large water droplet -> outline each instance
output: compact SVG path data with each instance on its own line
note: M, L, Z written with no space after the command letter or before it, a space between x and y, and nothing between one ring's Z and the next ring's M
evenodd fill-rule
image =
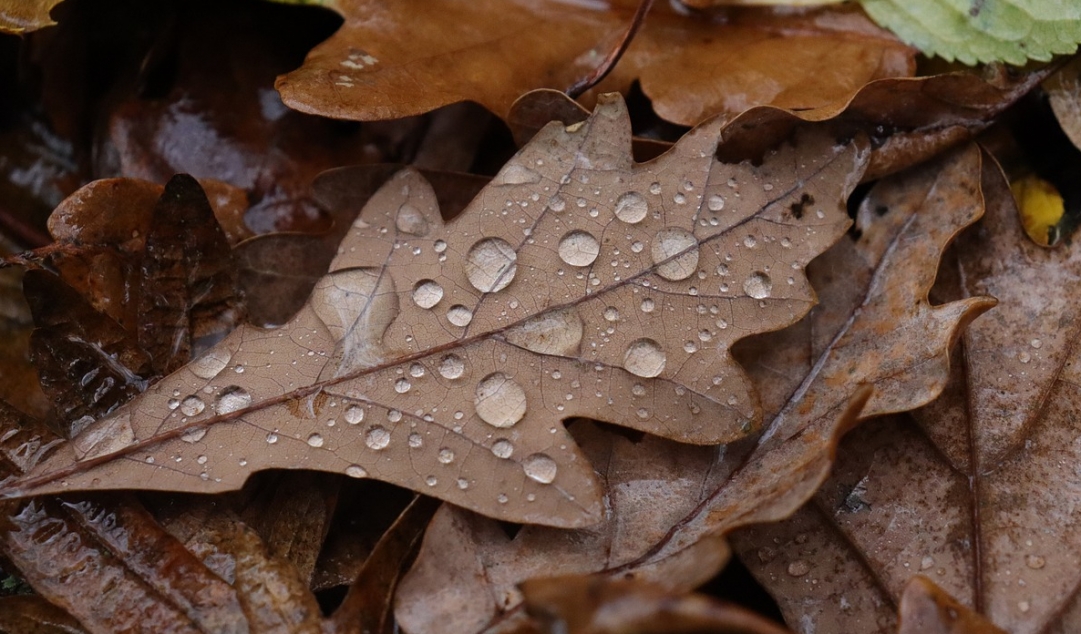
M656 270L658 275L668 280L675 281L686 279L695 273L699 258L699 252L696 238L688 231L678 228L668 228L660 231L654 236L651 247L651 253L654 263L658 265Z
M320 434L314 433L308 437L307 442L308 445L314 448L321 448L324 444L324 439Z
M456 379L462 376L464 372L465 366L463 359L455 354L449 354L441 359L439 366L439 372L441 376L447 379Z
M568 356L575 355L578 351L583 335L583 325L576 308L568 308L535 317L507 331L505 335L507 341L512 344L538 353Z
M419 307L425 309L430 309L437 305L443 297L444 291L441 285L433 280L427 279L419 281L415 286L412 295L414 303Z
M356 405L352 405L345 410L344 415L346 422L352 425L358 424L364 420L364 409L361 407Z
M517 256L512 246L504 240L497 238L486 238L475 243L468 252L466 266L466 274L469 281L477 290L484 293L500 291L508 286L514 278L516 271L516 260Z
M179 409L184 416L195 416L201 413L205 410L205 404L203 400L197 396L191 395L181 401Z
M499 439L493 443L491 450L496 457L503 459L508 459L512 456L514 449L513 443L505 439Z
M189 364L188 366L195 375L204 379L211 379L215 377L227 366L231 359L231 355L227 350L211 349L201 357Z
M579 230L575 230L568 233L561 239L558 248L559 257L566 263L573 266L583 267L592 264L599 254L600 247L598 242L594 236L587 232Z
M197 427L185 431L181 436L181 440L187 443L194 443L199 441L207 434L207 429L202 427Z
M399 379L395 383L394 388L397 393L402 394L406 393L410 390L412 386L410 381L404 377Z
M223 389L215 401L215 411L220 415L229 413L249 407L252 401L251 395L245 390L238 386L231 386Z
M365 443L370 449L377 450L381 450L385 448L389 445L391 438L391 432L382 426L377 425L370 427L365 436Z
M510 185L525 184L532 184L540 181L541 175L537 172L524 166L517 164L511 164L503 169L501 173L495 179L496 184Z
M555 461L547 455L538 453L528 456L522 463L523 469L526 475L530 478L542 484L549 484L554 481L558 469Z
M399 207L396 219L396 227L400 232L411 235L420 236L426 236L429 230L429 224L422 212L408 202Z
M746 293L751 297L757 299L763 299L770 296L772 289L772 280L768 275L762 272L754 272L744 281L743 288Z
M465 327L471 323L473 316L472 310L463 305L457 305L451 306L447 313L447 318L450 323L456 326Z
M648 206L647 202L643 196L637 192L633 191L624 194L616 201L615 214L618 219L629 224L635 224L643 220L648 215Z
M666 361L666 355L658 343L652 339L642 338L634 341L629 345L625 353L623 365L626 370L637 376L649 378L658 376L664 369Z
M345 472L347 476L354 478L363 478L367 476L368 472L362 467L356 464L352 464L346 468Z
M719 195L713 194L715 195L710 196L707 202L707 206L709 210L714 211L719 211L723 210L725 203L724 198Z
M526 395L522 387L511 378L500 372L496 372L484 377L477 385L475 395L475 406L478 416L485 422L495 427L504 428L512 426L523 418L527 407Z

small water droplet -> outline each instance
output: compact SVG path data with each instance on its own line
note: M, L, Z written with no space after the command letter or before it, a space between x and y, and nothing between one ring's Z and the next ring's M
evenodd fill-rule
M200 441L205 436L207 432L206 428L197 427L192 429L187 430L182 434L181 438L184 442L193 443Z
M439 372L442 377L448 379L456 379L462 376L464 372L465 366L464 362L461 357L450 353L442 358L439 365Z
M516 263L517 255L511 245L504 240L492 237L480 240L471 247L467 255L466 270L467 279L481 293L497 292L507 287L513 281L516 271Z
M1025 559L1026 564L1029 568L1034 569L1042 569L1045 565L1046 562L1044 557L1036 555L1028 555Z
M807 574L810 570L810 565L805 560L796 560L787 566L787 572L790 576L799 577Z
M443 297L444 291L441 285L433 280L427 279L418 281L413 290L412 297L415 304L422 309L430 309L437 305Z
M314 448L318 448L322 447L324 443L324 439L321 435L317 433L312 433L307 439L307 444Z
M630 224L635 224L642 221L648 214L648 205L644 197L636 191L631 191L624 194L617 200L615 208L615 214L617 218L623 222ZM660 192L660 185L655 183L656 187L656 192L651 185L650 191L655 194Z
M579 230L568 232L560 241L558 247L558 254L564 262L572 266L583 267L592 264L599 254L600 247L598 242L594 236L587 232Z
M554 212L562 212L566 207L566 202L561 196L557 195L551 198L548 203L548 207Z
M436 477L432 475L426 477L425 481L428 486L433 487L437 485L438 481Z
M725 203L724 199L722 196L714 194L715 195L710 196L707 202L708 209L715 212L723 210Z
M497 497L497 502L501 504L506 504L509 500L508 496L504 493L500 493Z
M526 475L534 481L544 484L549 484L553 482L556 476L558 468L556 462L551 458L544 454L537 453L529 456L522 463L523 469Z
M660 194L662 190L661 186L659 182L652 182L649 187L649 193L656 195Z
M698 348L697 344L693 341L686 341L683 347L686 352L692 354L696 352Z
M624 356L623 366L629 372L637 376L649 378L658 376L663 371L666 361L666 355L657 342L648 338L642 338L634 341L628 346Z
M921 561L920 566L920 570L926 570L934 566L934 558L930 556L924 556Z
M763 299L770 296L772 289L772 280L768 275L762 272L754 272L744 281L743 286L744 291L751 297L757 299Z
M414 363L410 366L409 373L413 378L419 378L424 376L426 372L425 367L419 363Z
M685 204L686 200L686 196L682 193L677 193L673 196L673 200L675 204L680 205Z
M358 424L364 420L364 409L356 405L352 405L345 410L344 415L346 422L352 425Z
M394 388L397 393L402 394L409 392L412 386L410 381L404 377L399 379L395 383Z
M363 478L367 476L368 472L362 467L356 464L352 464L347 467L345 471L346 475L353 478Z
M226 414L247 408L251 405L252 399L251 395L245 390L238 386L230 386L223 389L215 401L215 411L221 415Z
M273 432L269 432L266 437L266 442L269 444L276 444L279 438L277 434Z
M209 458L205 455L199 455L196 460L197 464L203 465L207 463L208 459Z
M757 242L756 238L752 235L749 235L744 238L743 244L748 248L753 248L756 246Z
M458 478L456 482L457 485L460 490L466 490L469 486L469 481L464 478Z
M656 273L665 279L675 281L686 279L694 274L699 260L699 252L697 240L691 233L679 228L668 228L660 231L654 236L651 247L651 253L654 264L658 265Z
M576 308L569 308L539 315L522 323L507 331L505 335L507 342L537 353L573 356L578 352L583 335L583 324Z
M365 443L370 449L377 450L385 449L389 445L391 438L391 432L382 426L377 425L370 427L365 436Z
M646 389L641 383L637 383L632 386L632 394L639 397L646 395Z
M514 449L513 443L505 439L499 439L492 444L491 451L497 457L503 459L508 459L512 456Z
M441 253L445 252L447 248L447 244L444 240L440 239L435 241L433 245L433 248L436 253Z
M639 408L636 413L639 418L644 420L650 417L649 411L645 408Z
M191 395L182 400L179 406L181 413L185 416L195 416L201 413L205 410L205 403L199 396Z
M1042 342L1039 338L1035 338L1030 341L1030 343L1031 347L1035 349L1040 349L1042 346Z
M472 322L473 314L471 310L463 305L458 304L453 306L448 310L447 317L448 321L455 326L464 327L468 326Z
M655 303L653 299L649 298L646 298L642 300L640 307L642 311L646 313L652 313L655 309Z
M212 349L202 356L188 365L194 375L204 379L211 379L215 377L227 366L231 359L231 353L225 350L217 349Z
M520 385L500 371L486 376L477 385L475 395L475 405L478 416L485 422L495 427L502 428L511 427L524 417L527 406L526 394Z
M1020 362L1026 364L1031 361L1031 355L1025 351L1021 351L1018 356Z
M455 452L449 448L444 447L439 450L437 457L438 461L442 464L449 464L453 462L455 458Z
M396 409L388 410L387 418L389 422L395 423L399 422L402 418L402 412Z
M538 183L541 179L541 175L537 172L527 167L517 164L511 164L505 167L499 175L495 179L498 184L508 185L529 184Z
M639 241L634 241L631 245L631 251L634 253L640 253L644 248L644 244Z
M619 311L614 307L610 306L605 309L603 315L604 319L610 322L618 321L619 317Z
M418 433L414 432L409 434L408 439L408 444L410 448L419 448L423 446L423 437Z
M423 236L427 234L429 230L429 223L421 211L409 203L405 203L400 206L398 210L395 223L398 230L402 233L417 236Z

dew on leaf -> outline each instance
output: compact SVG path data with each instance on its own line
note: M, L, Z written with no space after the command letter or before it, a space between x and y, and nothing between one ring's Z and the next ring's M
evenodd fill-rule
M709 197L707 201L707 205L708 209L715 212L723 210L725 203L724 198L716 194Z
M525 474L533 480L543 484L549 484L554 481L557 471L557 465L555 461L547 455L538 453L539 454L532 454L525 459L522 464Z
M429 224L423 213L414 206L407 202L399 207L397 214L395 223L398 230L402 233L421 237L426 235L429 231Z
M511 245L504 240L494 237L480 240L471 247L467 255L466 268L466 276L472 286L482 293L497 292L505 288L513 281L516 271L516 263L517 255Z
M632 342L625 351L623 365L626 370L634 375L646 378L656 377L663 371L666 361L666 354L657 342L648 338L641 338Z
M346 422L352 425L358 424L364 420L364 409L361 407L356 405L352 405L345 410L344 415Z
M410 390L412 386L410 381L404 377L399 379L395 383L394 388L396 393L402 394L406 393Z
M513 345L538 353L571 356L577 353L583 336L583 323L575 307L543 314L528 320L506 332L506 340Z
M201 427L197 427L185 431L181 436L181 440L187 443L194 443L199 441L205 436L207 432L206 428Z
M513 443L505 439L499 439L493 443L491 450L496 457L503 459L508 459L512 456L514 449Z
M694 274L699 260L699 252L696 238L690 233L683 229L677 228L667 228L660 231L654 236L651 247L651 253L653 261L657 266L657 274L670 281L677 281L686 279Z
M356 464L352 464L347 467L345 471L346 475L353 478L363 478L367 476L368 472L362 467Z
M269 444L275 444L279 441L279 436L273 432L269 432L266 437L266 442Z
M442 464L449 464L453 462L455 458L455 454L454 451L445 447L440 449L437 455L437 460Z
M450 323L456 326L465 327L471 323L473 316L472 310L461 304L450 307L447 313L447 318Z
M205 403L199 396L191 395L182 400L179 407L181 412L184 416L195 416L201 413L205 410Z
M648 205L644 197L636 191L631 191L624 194L617 200L615 208L615 215L621 221L630 224L635 224L642 221L648 215Z
M312 433L307 439L307 444L314 448L318 448L322 447L324 443L324 439L321 435L317 433Z
M408 435L407 440L409 447L414 449L419 448L423 446L423 437L419 433L413 432Z
M751 297L757 299L763 299L770 296L772 289L772 280L768 275L762 272L754 272L744 281L743 286L744 291Z
M518 164L511 164L502 170L502 171L496 178L494 182L497 184L509 185L528 184L538 183L541 179L541 175L534 170Z
M369 428L365 436L365 443L368 448L375 450L380 450L384 449L389 445L391 438L391 432L382 426L377 425Z
M441 285L433 280L427 279L423 279L418 282L413 289L412 298L415 304L422 309L430 309L437 305L443 297L444 291Z
M526 395L522 387L511 378L500 372L495 372L484 377L477 385L475 395L475 406L478 416L485 422L497 428L511 427L522 419L525 415L527 406Z
M252 402L252 397L247 391L238 386L230 386L223 389L221 393L215 401L214 408L217 414L222 415L244 409L250 406Z
M442 377L448 379L456 379L462 376L465 369L465 365L462 358L453 354L448 354L441 359L439 365L439 372Z
M588 266L594 262L599 254L600 248L599 243L593 235L585 231L577 230L567 233L560 241L558 247L558 253L561 259L569 265L580 267Z
M609 306L604 310L603 316L606 321L613 322L618 321L619 317L619 312L615 307Z
M220 349L211 349L205 354L194 361L188 366L195 375L204 379L213 379L227 366L231 359L231 355L228 351Z

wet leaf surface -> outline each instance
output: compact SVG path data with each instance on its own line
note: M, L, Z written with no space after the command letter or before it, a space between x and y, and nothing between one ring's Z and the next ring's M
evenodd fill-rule
M745 355L771 418L762 435L724 447L688 448L647 436L637 443L590 426L578 429L577 439L606 479L608 522L572 533L527 525L511 539L493 522L447 506L435 517L417 561L399 594L398 619L406 628L424 632L438 623L447 632L472 632L516 607L520 598L513 585L534 576L593 572L644 577L674 588L688 589L712 576L728 556L720 536L738 527L787 517L812 495L829 473L837 437L863 417L920 406L933 399L945 386L949 369L947 349L961 327L994 303L983 296L933 307L926 300L945 244L983 212L979 189L980 151L971 146L907 176L880 185L896 197L882 216L870 205L859 216L860 241L842 240L813 264L825 302L811 317L758 346L749 345ZM449 578L464 570L471 582Z
M590 73L622 36L638 3L620 3L600 9L545 1L520 4L510 11L502 2L386 4L357 0L340 0L329 5L346 18L340 31L312 51L301 68L279 78L277 86L286 104L299 110L337 118L371 121L421 114L459 101L475 101L504 118L514 100L536 87L565 90ZM751 106L769 104L787 108L813 108L842 102L869 80L913 74L912 51L870 23L861 13L844 9L827 9L800 15L738 9L716 16L686 16L658 3L611 76L598 89L625 92L636 78L662 118L685 125L694 125L716 114L732 115ZM440 14L439 22L414 20L419 12ZM831 72L813 72L827 59Z
M757 408L732 358L703 354L708 350L725 350L739 336L790 324L809 308L811 297L799 269L848 225L839 205L859 175L862 154L855 147L816 137L802 140L799 166L786 148L758 167L713 162L716 128L702 128L656 164L632 167L623 101L611 101L583 127L554 126L511 162L461 216L445 228L429 186L414 172L401 172L370 201L307 305L287 326L276 330L244 328L110 417L96 421L94 436L80 437L29 481L7 492L36 493L92 486L209 491L238 488L252 471L276 466L313 468L394 482L504 518L557 525L596 522L601 499L588 465L557 421L564 416L588 415L697 444L743 437L757 423ZM560 380L568 397L552 402L540 387ZM674 318L684 322L661 330L638 328Z

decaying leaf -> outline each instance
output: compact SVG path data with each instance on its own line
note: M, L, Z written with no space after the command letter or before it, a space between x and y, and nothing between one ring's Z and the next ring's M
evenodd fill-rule
M994 303L983 296L931 307L927 299L945 244L984 212L979 190L980 151L972 145L879 186L899 193L882 207L864 207L858 219L859 241L842 240L810 266L825 300L808 319L746 354L771 419L761 436L724 447L691 448L648 436L637 442L589 425L574 428L578 440L606 481L608 520L594 527L571 532L526 525L511 540L494 521L446 506L435 517L413 570L403 582L396 614L409 631L475 632L515 607L521 599L514 585L532 577L595 572L643 577L672 588L687 589L710 578L728 558L721 536L734 528L787 517L817 490L831 467L837 437L864 417L921 406L934 399L948 381L948 346L963 326ZM794 576L805 576L804 563L794 567Z
M473 100L503 117L517 97L537 87L565 90L592 72L624 33L638 2L619 2L600 8L543 0L513 5L502 2L376 2L369 0L339 0L323 3L345 16L345 24L332 38L314 49L301 68L281 77L276 84L286 104L301 111L344 119L377 120L420 114L451 103ZM911 75L914 69L912 52L857 11L833 8L800 15L736 10L721 16L685 16L658 2L617 67L599 89L626 92L637 78L662 118L691 126L715 114L733 115L751 106L766 104L795 109L814 108L846 101L854 91L873 79ZM440 21L416 20L419 14L438 14ZM818 72L825 63L832 71Z
M742 372L725 351L746 334L784 327L806 313L814 299L801 267L840 236L848 223L842 204L860 174L865 154L854 144L811 135L765 158L761 165L720 163L713 158L720 127L702 126L656 162L635 166L630 159L627 111L618 96L606 100L587 123L566 129L555 123L516 156L458 219L444 226L429 186L412 170L397 174L366 206L308 304L288 325L272 331L245 327L107 418L99 420L23 481L5 489L12 496L96 487L218 491L238 488L252 471L274 467L317 469L389 481L501 518L552 525L587 525L601 518L600 494L591 468L559 421L564 417L587 416L693 443L729 442L748 434L759 422L758 408Z
M0 32L6 33L23 34L56 24L50 17L50 10L63 0L6 0L0 4Z
M1025 238L1004 179L993 165L985 165L982 185L989 217L958 243L956 268L946 269L956 293L989 293L1000 299L999 307L964 333L962 361L941 399L907 418L889 419L866 426L841 445L837 470L805 513L803 532L829 535L832 543L830 564L862 569L863 585L849 586L843 594L850 603L874 601L895 605L912 573L925 574L959 600L1011 632L1071 631L1079 616L1077 592L1081 566L1069 553L1079 527L1073 511L1077 484L1075 435L1076 301L1081 275L1081 258L1073 244L1045 250ZM816 585L805 584L782 603L802 603L807 596L832 595L832 584L821 578ZM758 565L752 547L785 548L765 532L742 549L752 570ZM800 555L811 571L823 570L823 563L810 549ZM819 600L826 612L844 611L834 600ZM775 575L762 569L758 575L768 586ZM854 632L879 630L851 627Z
M908 582L901 600L899 634L1005 634L1005 631L997 627L953 598L925 577L917 575Z

